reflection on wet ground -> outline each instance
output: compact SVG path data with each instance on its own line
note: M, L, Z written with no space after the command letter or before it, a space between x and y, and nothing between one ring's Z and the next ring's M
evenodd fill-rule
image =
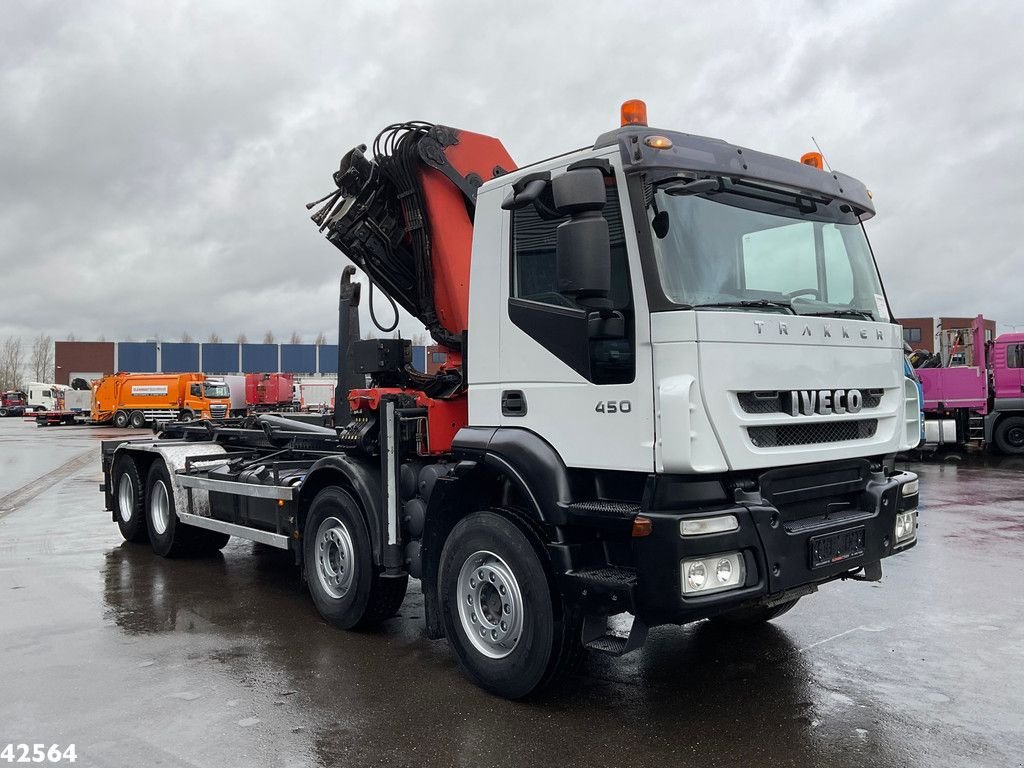
M161 560L143 546L124 544L101 506L95 465L79 471L0 519L0 741L76 742L81 765L305 766L310 765L792 765L796 766L1019 765L1024 744L1024 588L1022 475L1015 466L932 461L912 467L922 474L921 543L911 554L888 561L881 584L831 584L772 625L741 634L724 633L707 624L653 630L644 650L617 660L590 655L576 673L530 703L510 703L487 695L462 678L445 643L422 638L422 596L412 588L399 618L370 633L339 633L319 620L286 553L235 540L216 558L192 561Z

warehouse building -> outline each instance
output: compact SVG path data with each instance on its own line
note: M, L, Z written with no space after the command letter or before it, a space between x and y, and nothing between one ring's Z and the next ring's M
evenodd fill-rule
M55 346L55 383L68 385L76 378L90 380L120 371L136 373L167 373L202 372L209 374L289 373L301 376L335 376L337 372L337 344L258 344L167 342L108 342L56 341ZM426 369L425 347L413 347L413 366L421 371Z

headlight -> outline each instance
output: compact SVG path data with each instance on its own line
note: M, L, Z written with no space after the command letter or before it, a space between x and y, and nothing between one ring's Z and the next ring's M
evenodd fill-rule
M741 553L736 552L681 562L682 580L682 590L684 594L708 594L727 590L742 586L745 580L745 564Z
M902 496L906 496L917 495L919 492L919 480L915 479L903 485L901 489Z
M898 513L896 517L895 529L894 533L895 537L895 542L897 546L910 541L916 537L916 523L917 511L914 510L906 512Z
M688 520L681 520L680 525L680 535L684 537L694 536L735 531L739 528L738 519L733 515L723 515L721 516Z

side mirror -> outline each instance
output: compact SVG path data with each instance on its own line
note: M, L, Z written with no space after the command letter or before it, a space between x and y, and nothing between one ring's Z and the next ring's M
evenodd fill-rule
M580 168L565 172L551 181L554 206L559 212L571 218L557 227L556 255L559 292L572 297L584 308L603 309L610 308L609 296L611 284L611 256L608 224L601 213L606 201L604 177L598 168Z

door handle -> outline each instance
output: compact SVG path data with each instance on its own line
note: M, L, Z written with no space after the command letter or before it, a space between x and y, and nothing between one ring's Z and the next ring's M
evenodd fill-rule
M527 411L527 405L525 396L523 392L519 390L507 390L502 392L501 397L501 411L503 416L516 417L526 416Z

